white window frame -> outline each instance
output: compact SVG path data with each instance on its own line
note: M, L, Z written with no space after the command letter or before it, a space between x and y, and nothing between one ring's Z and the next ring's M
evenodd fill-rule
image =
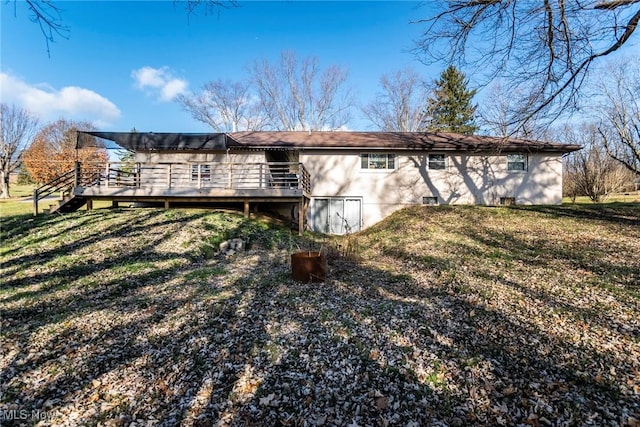
M398 161L398 156L393 153L361 153L360 156L360 170L370 172L389 172L393 171L397 169ZM375 168L370 167L372 163L371 162L371 156L385 156L385 167L381 168ZM390 159L392 159L393 167L389 167Z
M199 163L197 164L191 164L191 171L190 169L191 177L191 182L198 182L200 177L200 182L210 182L212 178L212 164Z
M510 172L520 173L528 171L528 158L527 154L523 153L513 153L511 154L507 154L506 159L507 157L507 171ZM522 164L522 169L518 168L514 170L511 165L515 165L516 164ZM512 159L517 156L522 160L514 160Z
M446 154L436 153L432 154L429 154L427 158L427 168L428 170L439 171L446 170L448 166L448 159ZM435 156L442 157L442 163L443 167L441 168L432 168L431 165L432 162L431 157L437 157ZM439 159L436 163L440 163Z

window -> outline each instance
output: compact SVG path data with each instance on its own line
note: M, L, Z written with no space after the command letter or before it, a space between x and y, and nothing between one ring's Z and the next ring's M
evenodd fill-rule
M386 170L390 170L395 169L395 154L361 154L361 169Z
M522 154L508 154L507 157L507 171L526 171L527 169L526 155Z
M192 164L191 167L191 180L197 182L198 180L198 170L200 173L200 181L211 181L211 164Z
M423 197L423 199L422 201L424 205L438 205L438 197L432 196L426 196L428 197Z
M429 155L428 162L428 169L431 170L442 170L446 169L446 159L444 154L431 154L433 155Z
M514 197L500 197L500 205L507 205L505 206L515 205L516 203L516 198Z

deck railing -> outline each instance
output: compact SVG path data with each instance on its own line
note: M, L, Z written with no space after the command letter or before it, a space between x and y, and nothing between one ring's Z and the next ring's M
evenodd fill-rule
M33 196L33 214L37 216L39 203L41 200L58 193L63 197L69 192L70 192L74 185L75 176L76 170L70 170L65 173L56 177L48 182L34 189Z
M268 189L279 188L300 189L310 194L311 186L310 175L302 163L284 162L244 163L222 163L210 162L188 163L149 163L109 162L100 164L82 163L76 178L76 185L82 187L133 188L150 188L159 189L182 188L207 189Z

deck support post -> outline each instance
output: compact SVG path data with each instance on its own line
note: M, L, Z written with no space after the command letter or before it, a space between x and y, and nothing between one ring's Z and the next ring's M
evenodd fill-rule
M86 203L87 209L87 211L89 211L93 210L93 200L91 199L87 199Z
M304 220L306 212L305 211L305 199L301 198L299 202L298 209L298 223L299 235L302 236L304 231Z
M164 202L164 207L165 209L169 209L170 208L170 204L169 199L165 199Z
M113 199L111 204L112 208L118 208L118 201L114 200Z
M76 187L80 185L81 175L81 165L79 161L76 161L74 165L74 187Z
M250 200L246 199L244 201L244 216L245 218L249 218L250 216L250 206L249 201Z

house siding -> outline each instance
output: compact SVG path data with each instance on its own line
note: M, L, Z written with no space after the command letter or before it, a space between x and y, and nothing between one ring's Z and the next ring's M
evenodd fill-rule
M227 162L227 153L223 151L212 151L190 152L170 151L172 152L137 152L135 155L135 162L152 163L193 163L216 162L222 163ZM265 162L265 151L251 151L253 152L229 153L229 160L233 163L258 163Z
M562 162L560 153L527 153L527 171L507 171L507 154L495 155L471 155L463 153L445 153L447 167L443 170L429 170L428 165L429 153L422 151L380 151L395 154L395 170L369 170L361 168L361 154L371 152L364 150L320 150L306 149L299 152L299 160L311 174L311 199L338 198L356 198L361 200L362 227L369 227L397 210L407 206L422 205L424 197L437 197L438 204L465 204L498 205L501 198L515 198L516 204L560 204L562 200ZM186 186L191 177L191 169L186 165L190 163L224 163L229 160L235 163L258 163L266 161L265 151L227 153L210 151L206 152L136 152L136 161L150 163L185 163L184 169L175 169L176 175L172 182L179 187L183 179ZM166 181L166 172L141 177L144 184ZM308 212L310 223L314 223L313 199Z
M428 170L428 154L421 152L396 152L396 166L394 170L371 170L361 169L360 154L367 152L347 151L305 150L300 155L300 160L310 172L312 183L312 197L362 197L362 227L368 227L402 207L422 204L423 197L437 197L439 204L469 204L492 205L499 204L502 197L514 197L517 204L560 204L562 199L562 167L561 154L549 153L527 154L527 171L507 171L507 155L480 155L446 154L447 167L443 170Z
M171 187L193 187L193 171L190 164L203 163L212 164L208 172L212 175L227 174L227 169L218 170L215 165L229 162L245 164L265 162L265 155L264 151L236 153L231 153L227 156L225 151L203 151L199 152L138 152L135 156L135 162L156 164L156 166L146 168L141 174L140 179L141 186L155 187L168 185L169 178ZM170 174L167 173L166 166L162 163L174 163ZM243 179L242 171L236 173L236 179Z

